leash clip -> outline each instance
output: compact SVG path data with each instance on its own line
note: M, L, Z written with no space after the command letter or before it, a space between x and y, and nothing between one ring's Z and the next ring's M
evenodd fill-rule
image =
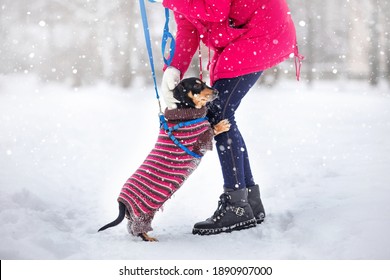
M158 114L159 116L160 129L164 129L165 131L169 130L169 128L167 122L163 113L161 112Z

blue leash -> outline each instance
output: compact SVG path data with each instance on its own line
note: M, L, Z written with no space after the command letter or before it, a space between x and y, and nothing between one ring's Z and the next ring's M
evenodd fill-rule
M182 127L191 125L199 123L203 121L207 120L207 118L200 118L186 122L182 122L172 127L169 127L162 110L158 89L155 70L152 50L152 46L150 38L149 28L145 4L144 0L139 0L144 32L145 39L148 53L152 76L154 83L155 91L159 106L160 114L159 112L160 125L165 131L170 139L179 147L183 150L188 154L196 158L201 158L202 156L197 154L190 150L185 146L177 140L177 138L173 135L173 131L175 131ZM169 9L165 8L165 15L166 19L163 32L162 43L162 53L165 64L169 66L173 58L175 49L175 41L173 36L169 30ZM165 58L165 51L168 40L172 40L170 42L169 55L168 59ZM154 0L148 0L153 3L157 1Z
M162 50L161 48L163 59L165 64L169 66L171 63L174 55L176 43L174 38L172 34L170 33L169 28L169 21L170 17L169 10L168 8L165 8L165 17L166 19L163 32L162 43ZM166 46L169 39L170 41L169 52L169 56L167 60L164 54L165 54Z
M154 83L155 91L157 100L158 100L159 104L160 114L162 111L158 89L155 70L152 50L152 46L150 38L149 28L148 21L145 4L145 0L139 0L141 14L143 25L145 39L148 53L151 70L152 76ZM169 30L169 9L165 8L165 15L166 19L163 32L162 43L162 51L164 62L169 66L173 58L175 49L175 41L173 36ZM169 57L167 60L164 55L166 47L167 41L171 38ZM149 2L155 3L155 0L149 0Z

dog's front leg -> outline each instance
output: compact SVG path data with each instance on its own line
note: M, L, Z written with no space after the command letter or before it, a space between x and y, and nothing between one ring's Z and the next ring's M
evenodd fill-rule
M225 120L222 120L213 127L214 135L217 135L224 132L229 131L231 125L229 121L227 119L223 119Z

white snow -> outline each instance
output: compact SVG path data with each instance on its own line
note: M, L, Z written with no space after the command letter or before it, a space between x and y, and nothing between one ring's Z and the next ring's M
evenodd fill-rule
M207 237L193 236L191 232L193 224L210 216L216 208L218 197L222 190L222 179L215 149L206 155L199 167L183 186L156 216L152 235L160 239L159 243L147 243L128 235L125 222L116 228L97 233L98 228L114 219L118 213L116 199L123 183L141 163L154 144L158 131L158 108L152 85L147 88L134 86L128 91L103 84L75 90L57 84L41 84L31 76L0 76L0 259L390 259L390 96L387 88L372 89L360 82L319 82L311 89L301 82L284 82L276 88L271 89L261 86L254 88L243 101L237 119L249 151L256 180L261 185L262 197L267 213L267 221L253 229Z

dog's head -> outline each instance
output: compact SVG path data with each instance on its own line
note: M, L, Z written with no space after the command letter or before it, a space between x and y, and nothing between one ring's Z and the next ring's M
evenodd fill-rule
M173 90L173 97L178 101L177 108L195 108L199 109L206 105L206 103L213 101L218 96L218 91L206 85L204 82L197 78L186 78L181 81Z

